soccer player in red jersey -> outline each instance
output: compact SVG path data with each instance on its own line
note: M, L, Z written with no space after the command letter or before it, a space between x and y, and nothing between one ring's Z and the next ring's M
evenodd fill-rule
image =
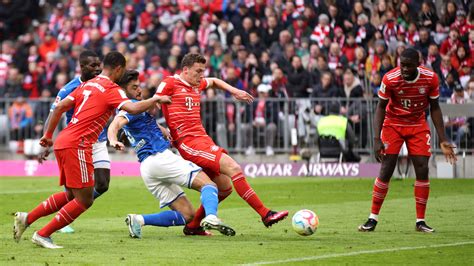
M173 103L162 107L164 116L169 127L174 144L184 159L191 161L203 168L204 170L219 187L219 201L225 199L232 191L231 181L240 197L246 201L261 217L264 224L267 228L288 216L288 211L275 212L265 206L248 183L238 163L230 157L224 149L216 145L206 132L201 122L200 111L200 104L201 92L209 87L216 87L230 93L238 100L249 103L253 101L253 97L245 91L236 88L217 78L203 78L206 60L201 54L186 54L181 62L182 74L166 77L157 88L157 95L172 96ZM187 225L184 230L184 234L192 234L199 231L199 223L204 217L204 211L201 205L192 222Z
M53 146L52 136L63 113L74 107L74 113L69 124L58 136L55 142L54 151L60 171L60 185L66 187L66 191L53 194L34 209L28 213L24 212L16 212L14 222L14 239L18 242L26 228L41 217L57 212L54 218L41 229L33 234L32 241L42 247L55 249L63 247L54 244L50 236L56 231L71 223L93 204L93 191L94 187L92 155L92 146L97 140L107 121L117 108L131 113L137 114L145 111L157 103L167 103L171 102L169 98L156 96L148 100L132 103L116 83L124 73L126 62L124 56L117 52L111 52L104 57L102 74L84 83L59 103L53 112L44 135L39 142L44 148Z
M453 164L457 159L454 150L455 146L450 143L445 134L441 110L438 102L439 94L439 83L437 75L431 70L419 65L419 52L412 48L408 48L401 55L400 66L390 71L384 75L378 95L380 99L376 111L374 125L374 150L377 161L382 163L379 176L376 180L373 188L372 205L371 213L366 223L359 226L359 231L373 231L377 224L379 212L389 188L389 182L393 173L401 146L405 142L408 149L409 156L414 166L416 177L414 192L416 204L416 230L422 232L434 232L434 229L428 226L425 221L425 213L430 187L428 172L428 163L431 155L430 148L430 142L431 138L429 126L425 118L425 110L430 106L430 115L440 140L440 147L447 160Z

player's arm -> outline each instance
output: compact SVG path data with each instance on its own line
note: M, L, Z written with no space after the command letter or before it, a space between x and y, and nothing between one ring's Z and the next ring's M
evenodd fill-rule
M154 95L153 97L146 100L144 100L136 102L132 102L130 101L123 104L119 109L123 110L132 115L139 114L146 111L158 103L161 104L167 104L171 103L171 97L167 96L162 96Z
M120 129L124 127L129 121L125 117L121 115L117 115L109 126L107 132L107 136L109 140L110 146L114 147L117 150L123 150L124 148L124 144L118 140L117 136Z
M166 128L157 123L157 125L161 131L163 135L166 139L170 141L172 140L169 130Z
M443 117L441 109L439 103L438 98L430 98L430 112L432 120L438 135L441 149L446 158L447 161L453 164L457 161L457 158L454 150L455 146L449 142L446 136L445 131Z
M54 132L61 118L62 114L73 107L74 107L74 100L68 97L61 101L52 112L50 120L48 123L46 130L43 136L40 140L40 145L44 147L50 147L53 145L52 138Z
M234 87L222 80L217 78L206 78L206 79L208 83L208 87L213 87L226 91L230 93L238 100L244 102L249 103L253 102L254 98L253 96L252 96L248 93L244 91Z
M380 98L376 108L375 114L374 125L374 151L375 157L378 162L381 162L383 159L384 151L384 147L383 143L381 139L381 131L385 117L386 111L386 107L389 101L389 100L381 98Z

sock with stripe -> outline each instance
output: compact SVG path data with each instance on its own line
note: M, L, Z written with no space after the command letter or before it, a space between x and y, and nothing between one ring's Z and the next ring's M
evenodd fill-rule
M27 224L30 225L40 218L51 214L56 212L60 209L66 204L70 201L67 196L67 192L60 192L50 196L50 197L41 203L35 208L30 212L28 213L27 220Z
M150 225L164 227L174 226L185 225L186 223L185 219L181 213L177 211L163 211L163 212L152 214L141 215L143 218L143 225Z
M200 223L201 221L205 216L205 211L203 205L201 204L194 216L193 220L186 225L189 228L196 228L200 227ZM232 191L232 187L229 187L231 188L221 191L218 192L218 198L219 202L221 202L230 195Z
M430 188L430 184L429 180L416 180L415 183L414 189L414 193L416 204L416 213L417 221L420 220L424 220L425 216L426 207L429 196Z
M71 223L84 212L88 209L76 199L69 202L61 208L54 218L40 230L36 233L43 237L48 237L52 234L58 230Z
M217 215L218 201L218 190L216 186L212 185L206 185L201 188L201 195L200 200L201 198L201 203L205 211L206 216L209 215Z
M242 172L240 172L231 177L234 187L239 196L247 202L262 218L265 217L270 210L264 206L264 205L252 188L251 188Z
M372 205L370 218L376 219L377 221L378 215L379 213L389 188L389 184L388 182L386 183L382 181L378 178L376 178L374 183L373 190Z

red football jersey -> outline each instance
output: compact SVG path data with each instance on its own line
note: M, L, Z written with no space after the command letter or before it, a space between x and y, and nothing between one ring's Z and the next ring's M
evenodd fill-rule
M169 76L163 80L159 86L158 86L156 94L161 96L166 95L172 97L172 103L167 105L162 105L162 110L170 131L173 140L177 140L185 136L203 136L207 135L201 121L200 108L201 92L208 87L208 81L204 78L198 87L194 87L185 81L181 79L179 75L175 75L173 76Z
M419 126L425 124L425 111L429 105L429 99L435 99L439 97L439 83L437 75L433 71L421 66L418 69L418 75L414 81L405 81L401 75L400 67L397 67L384 75L378 95L381 99L389 100L386 110L384 125L409 126Z
M130 101L125 94L116 83L112 82L108 77L100 75L84 83L70 94L66 97L75 102L74 113L70 122L65 129L61 131L55 143L54 148L58 150L66 148L90 148L96 142L106 123L116 108L120 109L123 104Z

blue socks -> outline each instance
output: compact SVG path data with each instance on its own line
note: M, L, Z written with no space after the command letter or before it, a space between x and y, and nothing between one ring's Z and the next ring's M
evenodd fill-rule
M174 226L184 225L187 223L186 222L184 218L180 212L174 211L163 211L163 212L152 214L142 215L144 219L144 225L148 225L159 226L163 227Z
M217 215L218 201L218 188L213 185L206 185L201 188L201 195L200 199L205 211L206 216L209 215L214 214L212 215Z

